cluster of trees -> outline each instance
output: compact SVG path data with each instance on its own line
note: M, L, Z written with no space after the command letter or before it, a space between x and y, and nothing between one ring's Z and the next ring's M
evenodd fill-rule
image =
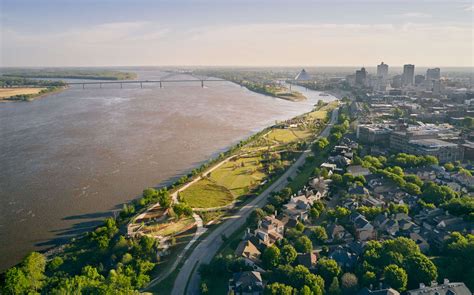
M156 267L156 243L154 238L144 237L136 239L128 239L117 233L114 222L109 218L102 227L90 234L80 239L75 243L66 247L65 252L48 261L42 254L33 252L26 257L21 264L7 270L1 283L0 294L79 294L83 293L92 294L130 294L143 287L150 281L149 273Z
M27 78L21 77L0 76L0 87L9 87L26 86L47 87L62 87L66 85L65 82L61 81L41 80L25 79Z
M467 220L474 221L474 198L470 196L463 196L459 198L454 198L450 200L442 206L446 209L452 214L458 216L462 216L466 218Z
M458 232L453 232L450 237L445 243L444 248L437 262L439 266L442 277L454 278L459 281L463 281L472 291L474 288L474 264L468 262L474 261L474 235L470 234L462 234Z
M436 157L427 155L427 156L420 156L409 154L403 153L399 153L390 158L390 164L403 167L417 167L433 165L438 165L439 163L437 158Z
M381 242L377 241L369 241L362 256L362 261L358 264L357 273L362 280L362 285L367 286L373 284L382 279L388 285L400 291L406 290L408 288L416 288L421 283L428 284L437 279L438 275L437 267L430 259L420 252L418 245L412 240L401 237Z

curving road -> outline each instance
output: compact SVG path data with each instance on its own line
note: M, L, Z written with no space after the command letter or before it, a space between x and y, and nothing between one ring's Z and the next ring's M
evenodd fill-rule
M241 227L245 223L247 218L253 210L264 206L271 192L278 191L284 188L287 184L287 177L293 177L298 173L297 169L304 164L307 157L311 154L311 150L307 149L295 162L285 173L256 198L246 205L241 208L235 215L224 222L196 246L188 257L180 270L173 286L172 295L181 295L186 293L194 295L199 293L200 274L198 273L199 265L209 263L216 254L223 242L221 236L224 235L228 237ZM330 122L320 134L319 137L328 137L332 125L337 122L338 111L337 107L332 113ZM186 284L188 284L187 291L186 291Z

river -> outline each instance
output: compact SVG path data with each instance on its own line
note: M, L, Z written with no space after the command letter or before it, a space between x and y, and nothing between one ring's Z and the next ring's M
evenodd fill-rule
M319 98L326 101L336 99L331 96L319 96L318 92L305 90L296 86L292 87L303 92L309 99L302 102L291 102L254 93L230 82L213 82L201 88L199 83L171 84L160 89L158 85L125 85L121 90L119 85L89 86L84 89L74 86L62 92L27 103L0 103L0 272L17 263L30 251L49 248L91 228L126 202L136 198L145 187L167 184L251 134L280 120L286 119L310 110ZM141 69L136 71L140 79L147 80L157 79L168 74L155 69Z

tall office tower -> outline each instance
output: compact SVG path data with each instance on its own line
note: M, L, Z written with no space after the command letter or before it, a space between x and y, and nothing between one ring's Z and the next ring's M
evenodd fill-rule
M440 68L433 68L431 69L427 69L426 76L426 80L439 80L440 78Z
M382 77L382 79L386 79L388 76L388 68L389 66L383 62L379 65L377 65L377 75L378 77Z
M411 64L406 64L408 65L404 65L402 78L402 82L403 86L413 85L414 81L414 70L415 66Z
M355 81L356 85L366 86L367 73L364 67L360 69L362 70L357 70L355 76Z
M425 76L421 75L416 75L415 78L415 85L419 85L419 84L423 83L424 79L425 81Z

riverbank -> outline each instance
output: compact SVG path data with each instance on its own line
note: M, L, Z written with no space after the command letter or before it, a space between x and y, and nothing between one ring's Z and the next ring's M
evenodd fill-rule
M29 87L19 88L0 88L0 102L29 102L54 94L59 93L67 89L67 86L63 86L59 87L51 87L33 88ZM13 89L17 91L13 93L14 94L7 97L2 97L2 90L12 91ZM36 90L40 90L39 91L35 93Z

